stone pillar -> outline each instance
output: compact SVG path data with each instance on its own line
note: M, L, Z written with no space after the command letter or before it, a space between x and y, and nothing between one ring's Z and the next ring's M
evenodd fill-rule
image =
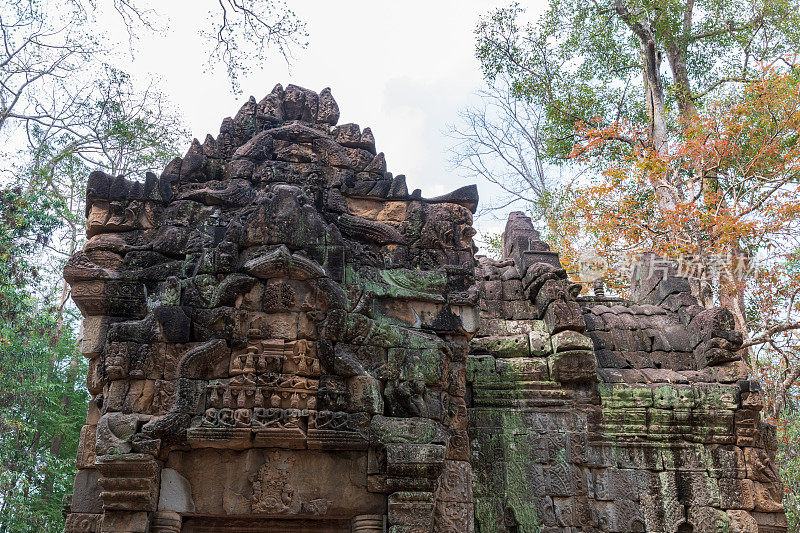
M433 527L434 495L432 491L400 491L390 494L388 498L388 520L392 530L403 531L407 529L422 531L431 531Z
M99 455L95 463L101 475L98 484L103 490L100 496L103 502L104 515L101 529L102 533L148 533L150 513L156 510L159 488L160 465L152 456L144 454Z
M153 518L150 533L180 533L182 524L182 518L179 513L172 511L158 511Z
M384 515L360 515L353 518L352 523L352 533L381 533L385 531L384 524Z

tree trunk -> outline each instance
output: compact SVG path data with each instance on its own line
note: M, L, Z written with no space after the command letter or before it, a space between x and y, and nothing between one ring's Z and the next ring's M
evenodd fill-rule
M691 89L685 59L685 50L681 50L679 43L673 42L666 47L666 53L675 86L676 97L678 106L679 116L683 121L697 117L697 110L692 97Z
M667 147L668 135L664 89L659 72L661 60L661 53L656 49L653 34L649 27L642 24L629 10L624 0L615 0L615 11L620 18L634 33L638 38L642 55L643 76L649 123L648 131L650 144L655 153L662 154ZM670 182L670 176L656 173L650 173L650 181L657 195L659 206L666 211L674 208L678 200L675 189Z
M652 146L657 153L661 154L667 148L667 132L665 98L659 70L661 60L660 53L656 50L654 41L650 38L641 42L644 62L644 74L648 101L650 106L648 110L650 121L650 131Z

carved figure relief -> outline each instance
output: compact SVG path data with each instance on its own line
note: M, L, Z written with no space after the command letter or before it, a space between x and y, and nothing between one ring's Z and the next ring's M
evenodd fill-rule
M285 470L279 469L269 461L260 467L252 482L252 511L258 513L283 514L290 513L295 506L295 492L289 481L289 473ZM288 461L290 467L294 464L294 459Z

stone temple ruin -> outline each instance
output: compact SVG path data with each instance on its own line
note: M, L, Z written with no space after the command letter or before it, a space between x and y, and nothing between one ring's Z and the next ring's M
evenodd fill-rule
M738 350L743 340L727 310L701 308L670 264L645 256L634 275L631 300L583 296L523 214L511 214L503 237L503 260L474 256L472 216L478 202L475 186L432 199L407 190L404 177L389 174L369 128L337 123L340 111L327 88L318 94L292 85L276 88L259 103L251 98L234 118L224 119L219 136L194 142L186 155L140 183L93 172L87 190L87 244L69 260L64 273L84 320L81 350L91 363L87 384L92 397L80 444L74 494L66 503L68 533L332 532L786 532L781 485L774 462L775 429L760 420L759 384L749 379Z

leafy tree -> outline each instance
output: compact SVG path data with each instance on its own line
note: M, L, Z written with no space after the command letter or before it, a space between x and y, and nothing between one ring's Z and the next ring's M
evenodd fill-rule
M636 185L615 190L620 200L649 202L647 214L669 219L650 240L670 244L671 250L691 251L697 274L693 279L693 291L703 305L722 304L733 312L739 329L748 333L746 301L747 270L739 268L766 242L745 239L741 233L724 231L728 226L700 223L702 213L735 212L744 201L750 201L750 216L768 215L767 206L757 200L758 193L776 199L795 179L788 171L777 185L736 171L723 175L714 161L713 147L703 155L704 127L712 126L699 115L710 101L721 111L745 97L745 88L761 80L766 64L794 71L789 55L800 47L800 11L792 0L723 2L712 0L675 2L663 0L612 0L588 2L554 0L537 24L522 25L523 10L517 5L493 12L477 26L477 55L489 80L508 81L511 96L539 110L533 136L522 137L525 145L507 134L508 146L492 146L490 151L513 165L527 154L532 154L530 167L540 158L546 162L573 161L578 146L583 168L636 175ZM544 212L564 239L565 222L559 207L569 209L571 203L549 192L546 197L537 192L536 198L545 199ZM675 146L697 149L689 166L652 163L675 156ZM480 124L473 138L490 141L495 134L491 122ZM615 220L620 231L610 231L604 238L614 240L625 234L621 224L636 223L631 218ZM501 123L520 129L516 113L502 112ZM480 152L467 146L471 160ZM757 184L744 198L742 188ZM620 238L619 249L630 245ZM533 210L542 214L541 201Z
M522 10L517 4L494 12L480 23L477 29L477 54L488 80L502 74L510 80L513 95L537 105L546 119L540 127L546 157L555 160L569 157L575 144L582 142L582 132L606 129L604 150L588 162L600 166L651 150L660 155L668 151L671 136L680 135L709 96L720 98L758 80L764 64L788 63L787 55L800 48L800 13L797 2L789 0L756 0L726 1L610 0L600 1L554 0L537 25L520 25ZM693 290L704 305L713 305L715 298L732 311L741 330L746 330L746 313L741 292L742 279L712 279L710 265L703 264ZM645 174L660 209L672 210L690 200L674 175L655 169ZM702 199L709 205L726 202L714 168L702 165L693 169L692 179L700 183ZM737 262L745 261L748 252L737 242L731 240L725 254ZM693 236L699 247L711 237L699 231ZM714 283L728 288L715 294ZM633 127L633 133L620 127L622 123Z
M776 461L779 467L782 481L785 487L784 502L786 509L789 531L800 531L800 445L800 417L795 406L794 411L788 411L777 421L778 429L779 447Z
M681 260L689 277L713 276L720 281L717 292L736 292L747 306L746 326L749 337L745 346L757 348L750 363L757 366L760 350L782 357L785 379L777 384L772 416L776 416L786 404L788 390L800 375L800 345L796 336L786 333L800 329L800 254L800 198L796 195L800 184L800 148L796 142L800 134L800 69L787 73L768 72L762 80L749 86L740 100L708 103L685 128L682 138L660 153L643 146L604 171L595 183L574 188L566 194L562 216L550 222L568 261L577 262L580 243L589 243L613 265L649 250ZM586 142L575 147L574 156L589 159L622 131L621 125L608 128L583 130L581 134ZM687 199L668 209L660 204L650 185L649 175L654 172L669 174ZM708 201L709 194L693 176L697 167L713 168L718 189L714 195L725 199ZM747 258L729 256L732 245L747 250ZM623 291L626 280L610 278L617 291ZM638 134L630 127L621 133L630 136ZM734 280L742 280L740 286L728 287ZM708 267L719 272L697 272Z
M29 148L20 152L22 162L13 168L13 188L6 191L1 211L5 217L3 248L8 270L0 272L4 304L8 304L0 356L0 398L4 398L8 442L0 453L0 531L60 531L63 527L60 504L63 495L71 491L71 480L74 475L76 447L87 400L83 378L87 366L75 347L80 315L69 303L69 287L60 276L66 259L82 245L84 238L86 178L91 170L100 168L117 175L137 177L149 170L156 170L173 157L186 138L179 121L155 90L135 91L126 75L108 68L105 78L71 104L70 117L59 124L31 121L27 130Z
M53 289L40 274L36 260L53 229L60 223L55 211L59 206L43 193L25 194L22 188L18 186L0 190L2 213L0 220L0 347L0 477L0 532L59 531L63 528L61 500L63 494L70 491L75 468L74 459L77 448L77 435L83 423L87 397L84 387L78 377L85 373L86 366L77 350L73 327L61 328L54 309L41 295Z
M522 24L523 11L518 4L492 12L477 26L477 55L487 79L493 80L501 74L509 78L514 96L537 104L544 112L543 137L548 158L568 158L576 139L576 126L592 122L601 128L623 122L647 125L648 144L658 151L664 146L670 133L679 127L679 119L691 119L706 97L758 80L763 66L783 62L800 48L800 11L794 0L595 0L588 2L577 0L553 0L537 24ZM619 140L628 145L638 140L620 135Z

